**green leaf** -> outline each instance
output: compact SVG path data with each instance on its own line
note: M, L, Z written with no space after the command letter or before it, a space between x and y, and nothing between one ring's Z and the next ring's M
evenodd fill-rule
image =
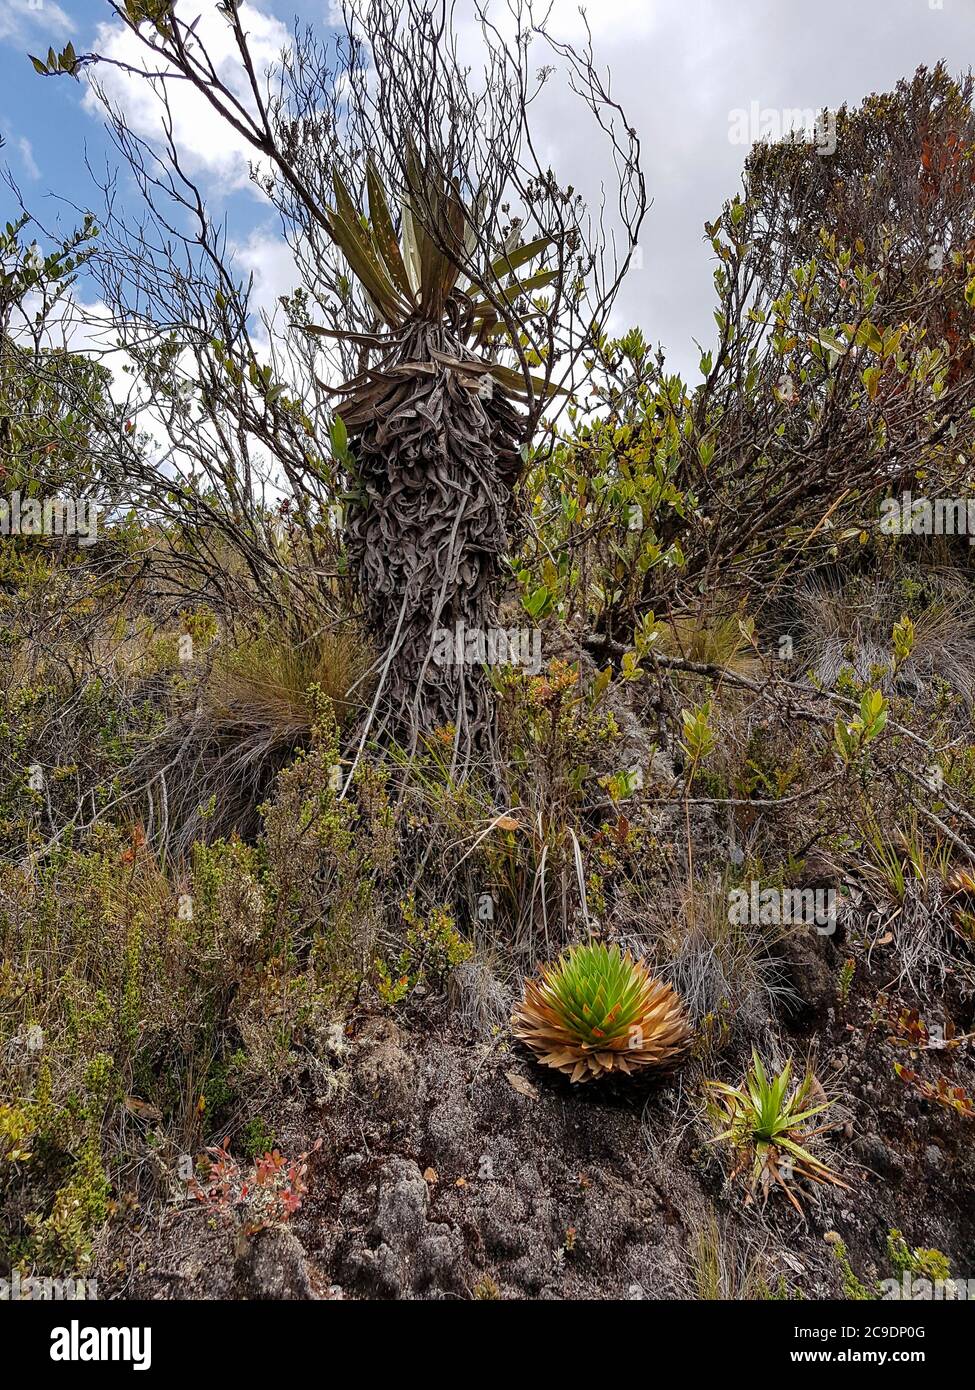
M412 303L414 294L401 253L388 204L372 155L368 155L366 166L366 172L370 219L375 244L394 283Z
M389 324L395 326L402 320L402 309L396 298L393 285L357 221L351 222L333 210L328 217L328 225L330 234L364 289Z
M840 356L844 355L847 350L847 345L835 334L829 331L823 330L818 335L818 340L821 345Z
M349 457L348 440L348 431L340 416L336 415L330 428L330 441L333 454L336 458L343 461Z
M522 598L523 605L530 616L536 620L549 610L552 600L551 594L546 586L541 585L530 593Z
M555 244L555 239L547 236L542 236L498 257L491 265L492 275L499 280L530 260L541 254L549 247Z
M510 391L523 395L527 394L524 373L519 369L491 365L491 374L497 382ZM529 374L529 380L535 392L544 396L569 394L565 388L557 386L541 377Z

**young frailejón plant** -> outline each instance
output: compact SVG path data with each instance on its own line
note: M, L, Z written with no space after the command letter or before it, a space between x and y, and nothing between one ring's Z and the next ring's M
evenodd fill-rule
M524 998L511 1019L514 1034L534 1051L542 1064L568 1073L575 1083L618 1070L628 1074L649 1066L661 1066L677 1058L690 1041L690 1031L681 1000L669 986L654 978L643 964L614 946L595 942L570 948L553 964L543 968L539 979L526 982Z
M751 1203L760 1187L764 1204L774 1184L780 1186L796 1210L801 1212L796 1178L819 1184L830 1183L848 1190L848 1186L832 1169L811 1154L805 1146L833 1127L827 1124L811 1130L806 1122L829 1108L829 1100L807 1105L816 1085L814 1074L808 1067L801 1081L790 1090L792 1063L790 1058L777 1076L769 1077L757 1052L753 1048L753 1059L740 1088L714 1081L707 1083L715 1098L713 1117L720 1131L711 1142L728 1144L737 1156L730 1178L743 1177L748 1191L746 1201Z

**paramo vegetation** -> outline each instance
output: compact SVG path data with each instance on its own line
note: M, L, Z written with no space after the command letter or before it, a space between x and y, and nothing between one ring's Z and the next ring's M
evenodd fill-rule
M613 337L608 320L647 206L637 142L591 54L546 41L613 156L623 233L616 265L565 175L531 163L525 44L488 31L483 89L474 90L426 0L370 6L334 51L305 34L241 113L176 6L121 5L133 33L244 131L261 185L282 216L301 276L275 322L259 323L220 236L220 210L198 201L174 148L154 152L108 107L120 155L143 188L147 220L129 226L110 199L56 245L21 211L0 234L0 475L5 496L82 498L98 512L94 539L11 531L0 542L0 1271L97 1273L105 1288L138 1286L138 1243L172 1213L196 1209L243 1244L288 1222L336 1226L324 1115L372 1115L396 1088L376 1058L383 1047L448 1049L517 1104L598 1128L602 1111L627 1120L687 1221L673 1297L874 1296L878 1280L972 1249L975 990L975 611L970 537L884 525L887 498L966 498L975 486L975 121L972 82L938 65L839 113L832 157L791 141L755 146L737 191L705 228L714 257L714 341L685 381L639 327ZM53 347L50 327L82 275L97 283L127 368L122 383L92 354ZM538 632L542 667L433 661L434 644L456 628ZM483 1239L458 1255L474 1297L519 1296L530 1286L502 1240ZM754 891L832 893L831 927L728 912ZM37 82L97 80L111 56L71 51L36 57ZM565 1235L558 1268L616 1291L584 1240ZM235 3L224 17L245 64L248 41ZM349 1287L368 1294L374 1275L347 1259ZM431 1141L425 1184L435 1192L440 1162ZM831 1240L841 1205L853 1224Z

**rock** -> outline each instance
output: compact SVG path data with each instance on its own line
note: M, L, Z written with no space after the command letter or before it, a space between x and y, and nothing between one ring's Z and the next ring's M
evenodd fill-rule
M462 1274L467 1268L463 1242L458 1232L448 1225L429 1221L429 1188L418 1165L411 1160L395 1157L385 1163L380 1180L376 1214L372 1237L378 1241L372 1260L377 1281L389 1297L407 1298L421 1294L434 1297L464 1292L466 1286ZM359 1262L360 1271L364 1271L370 1262Z
M247 1297L259 1300L317 1300L319 1296L312 1286L305 1251L293 1232L287 1228L274 1227L259 1231L249 1242L240 1260L240 1270Z
M420 1102L420 1086L414 1061L404 1048L400 1030L389 1018L381 1017L370 1020L356 1041L355 1070L362 1089L366 1091L374 1112L378 1117L387 1121L405 1120L415 1111Z
M903 1162L899 1155L876 1134L868 1134L855 1141L851 1148L853 1152L866 1166L890 1181L900 1181L903 1176L904 1168Z
M376 1228L381 1238L395 1243L406 1237L418 1237L426 1223L429 1197L428 1186L418 1165L410 1159L390 1158L384 1166L381 1177L376 1218Z
M783 934L780 949L788 980L800 1007L794 1018L802 1018L807 1025L816 1019L824 1021L836 999L836 982L832 959L835 953L829 938L805 926L793 928Z

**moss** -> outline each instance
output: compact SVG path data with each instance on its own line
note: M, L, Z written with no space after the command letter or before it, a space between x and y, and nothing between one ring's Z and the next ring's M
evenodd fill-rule
M830 1247L841 1272L844 1297L852 1301L869 1301L879 1297L877 1292L863 1283L856 1275L850 1262L845 1244L836 1232L828 1232L825 1238Z

